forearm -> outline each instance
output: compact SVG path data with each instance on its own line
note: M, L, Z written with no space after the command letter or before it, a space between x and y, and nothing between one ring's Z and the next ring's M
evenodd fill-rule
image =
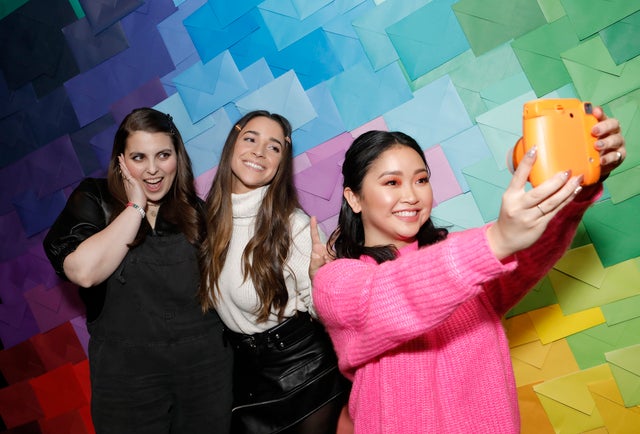
M601 186L595 186L587 191L580 193L565 209L561 210L555 218L551 221L549 226L538 241L531 247L515 254L519 263L518 269L522 269L527 270L536 268L535 263L546 273L562 256L569 246L574 236L582 217L591 204L597 200L600 195L602 190Z
M314 299L317 311L332 333L340 335L341 344L335 349L349 353L349 363L356 366L426 332L442 323L462 304L479 293L483 284L512 269L512 265L503 265L492 255L484 236L484 230L479 228L449 235L448 239L416 251L403 253L398 259L378 265L352 259L335 261L321 268L314 280Z
M139 212L131 207L128 207L104 229L83 241L74 252L70 253L65 259L63 265L65 274L69 280L83 287L92 287L104 281L115 271L126 255L129 249L128 245L134 240L141 223L141 217Z
M551 220L548 227L538 241L530 247L514 254L512 258L516 260L518 266L513 272L505 274L498 280L487 285L485 289L491 299L495 309L501 315L505 313L523 297L553 266L563 255L572 241L578 226L585 211L601 195L601 188L594 187L578 195L575 200L562 210Z

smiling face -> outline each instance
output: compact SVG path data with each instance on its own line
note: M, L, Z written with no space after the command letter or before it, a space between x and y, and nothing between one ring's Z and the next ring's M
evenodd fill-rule
M140 181L143 187L148 201L152 203L159 203L170 190L176 177L177 167L177 158L174 146L170 136L163 132L152 133L144 131L134 131L127 137L124 152L125 163L133 178Z
M433 202L433 196L426 166L416 151L407 146L397 145L386 150L372 163L363 179L360 193L356 194L349 188L345 189L344 196L354 213L361 213L365 236L364 244L368 247L391 244L401 248L415 241L417 233L430 216Z
M269 184L275 176L282 160L282 151L286 141L282 128L276 121L261 115L250 120L239 133L235 143L230 165L233 174L232 193L244 193Z

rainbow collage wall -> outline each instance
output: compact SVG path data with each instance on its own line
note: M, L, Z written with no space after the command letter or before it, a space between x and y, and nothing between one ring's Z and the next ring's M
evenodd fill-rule
M227 132L241 115L258 107L285 115L294 126L295 180L305 211L318 217L326 233L335 227L341 196L341 160L353 137L369 129L401 130L415 137L424 149L432 169L435 203L433 221L454 231L482 225L497 218L502 193L510 179L504 157L521 134L522 103L540 97L578 98L599 105L621 121L629 152L625 161L606 181L604 197L587 212L571 248L545 278L504 318L517 382L524 433L638 433L640 417L640 2L632 0L123 0L0 0L0 339L0 431L14 433L93 433L88 410L89 390L86 351L88 336L76 287L57 279L45 257L40 243L71 191L83 177L104 175L116 126L131 109L149 105L172 115L184 138L196 172L199 194L206 195Z

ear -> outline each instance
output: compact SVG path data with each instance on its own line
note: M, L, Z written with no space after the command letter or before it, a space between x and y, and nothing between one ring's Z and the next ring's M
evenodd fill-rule
M354 213L357 214L361 212L361 208L359 199L357 195L348 187L346 188L345 188L343 192L343 196L351 208Z

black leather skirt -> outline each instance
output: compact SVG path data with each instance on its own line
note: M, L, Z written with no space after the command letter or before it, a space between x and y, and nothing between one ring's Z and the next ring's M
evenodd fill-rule
M226 331L225 336L234 349L234 406L232 416L232 433L237 434L277 433L297 423L326 404L337 399L346 402L351 384L338 371L337 360L329 337L320 322L314 319L306 312L299 311L297 315L262 333L247 335Z

